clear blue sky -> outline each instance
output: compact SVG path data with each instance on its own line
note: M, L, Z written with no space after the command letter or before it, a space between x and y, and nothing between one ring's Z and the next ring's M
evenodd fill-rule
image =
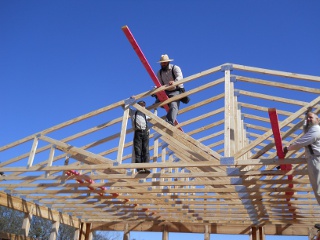
M169 240L203 240L204 238L204 234L190 233L169 233ZM158 233L144 232L143 233L138 232L134 232L130 233L130 239L136 238L134 239L138 240L162 240L162 233ZM249 236L247 235L229 235L215 234L211 234L210 237L211 240L249 240ZM266 240L306 240L309 238L306 236L294 237L292 236L266 236ZM124 235L120 235L121 237Z
M122 32L121 26L128 25L155 72L159 67L157 62L161 54L167 53L182 69L185 77L227 62L251 66L320 76L320 2L316 0L259 0L203 0L199 1L189 0L163 1L145 0L102 0L86 1L82 0L52 1L10 1L1 0L0 5L0 69L1 91L0 146L4 145L52 126L150 89L153 85L148 75ZM203 239L203 235L183 235L184 240L191 240ZM143 240L150 240L151 236L138 233L131 236ZM170 235L170 240L180 240L182 235ZM267 237L268 240L285 239L278 237ZM153 240L161 239L161 235L154 235ZM308 238L290 237L295 240ZM231 239L222 236L217 239Z
M204 240L204 234L188 233L169 233L169 240ZM131 232L130 235L130 239L143 240L162 240L162 233L139 232L138 232ZM249 240L249 236L247 235L229 235L215 234L211 234L210 237L211 240ZM275 236L267 235L265 240L306 240L309 238L306 236L299 236L301 237L293 236ZM121 240L123 236L123 232L118 232Z

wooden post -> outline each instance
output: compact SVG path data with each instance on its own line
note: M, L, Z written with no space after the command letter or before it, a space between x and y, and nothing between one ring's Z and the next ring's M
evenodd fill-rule
M85 240L91 240L93 239L93 235L92 231L91 227L92 229L92 225L91 223L87 223L85 224L86 226Z
M234 96L234 105L235 121L234 125L235 143L235 152L236 152L244 147L244 144L242 136L243 136L244 132L244 124L242 119L241 118L241 107L238 106L238 100L237 96ZM243 157L242 158L243 160Z
M225 74L225 113L224 118L225 122L224 133L225 131L224 138L224 155L225 157L229 157L233 154L234 150L233 146L234 146L234 116L234 109L233 105L234 97L234 93L233 82L231 82L230 71L231 66L226 65L224 70Z
M52 146L51 147L49 155L48 162L47 166L52 166L53 161L54 157L55 150L55 146L54 145ZM50 177L50 172L48 171L46 171L45 175L46 179L49 175Z
M315 228L310 227L309 226L308 231L309 229L308 240L313 240L314 238L315 235L316 237L317 233L317 232Z
M210 240L210 230L208 229L210 229L209 226L210 225L205 225L205 229L204 240Z
M264 229L263 227L259 227L259 240L265 240L265 236Z
M32 218L32 214L30 213L25 213L25 216L23 220L22 229L22 235L26 237L27 237L29 232Z
M267 239L265 237L264 228L262 227L252 227L251 229L250 236L250 240L263 240Z
M51 231L50 235L49 240L56 240L57 238L59 229L60 223L59 221L54 221L56 222L53 222Z
M33 164L34 159L36 152L36 150L38 145L38 141L39 139L37 135L34 139L32 147L30 153L27 165L27 168L31 167Z
M153 157L153 162L157 162L157 160L159 156L159 140L157 137L155 140L154 138L154 142ZM153 183L154 182L158 180L156 178L152 178ZM157 109L156 110L155 108L154 113L157 117ZM152 173L156 173L156 169L152 169ZM156 186L153 187L154 189L158 187ZM154 133L154 135L155 137L155 134L159 134L158 133Z
M128 222L125 226L123 240L130 240L130 234Z
M248 239L253 240L258 240L257 235L257 228L255 227L251 227L250 236L249 235L250 238Z
M80 230L78 227L75 231L74 236L74 240L77 240L81 238L79 238Z
M167 229L167 225L164 225L162 235L162 240L169 240L169 234Z
M86 224L82 222L80 225L79 240L85 240L86 228Z
M122 121L121 133L120 135L118 151L117 157L117 161L120 165L122 162L122 157L123 153L124 145L126 134L127 125L129 114L129 110L130 112L129 106L125 109Z

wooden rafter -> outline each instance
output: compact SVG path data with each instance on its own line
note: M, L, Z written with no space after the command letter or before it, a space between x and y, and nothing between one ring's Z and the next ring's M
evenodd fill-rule
M279 116L279 130L283 143L289 144L302 135L301 129L304 113L309 106L319 115L320 91L319 87L320 77L231 64L225 64L187 77L182 80L188 92L149 106L145 109L133 102L133 106L151 117L150 152L152 161L147 164L132 164L132 130L123 100L16 141L0 148L0 171L6 175L0 176L0 204L29 214L38 215L52 220L56 229L60 223L76 226L79 236L89 236L92 230L150 231L183 232L218 233L241 234L252 234L260 231L265 234L308 235L309 228L314 224L314 219L319 217L320 208L315 199L308 179L303 149L291 152L286 159L278 160L268 113L268 108L276 108ZM187 105L182 105L178 115L179 123L175 128L164 121L164 112L160 107L188 95L192 101ZM136 95L137 100L149 98L153 94L163 91L165 86ZM68 136L58 137L60 133L68 132L68 128L75 128L79 122L87 128ZM139 167L152 169L151 174L136 174L134 170ZM292 164L292 169L276 170L279 164ZM93 126L89 119L94 119L101 123ZM24 229L29 229L27 220ZM65 174L71 171L78 174Z

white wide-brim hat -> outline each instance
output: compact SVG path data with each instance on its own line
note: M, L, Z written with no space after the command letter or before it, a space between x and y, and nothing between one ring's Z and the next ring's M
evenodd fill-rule
M168 55L166 54L162 55L161 54L160 61L159 59L158 63L166 62L170 62L174 60L175 59L170 59Z

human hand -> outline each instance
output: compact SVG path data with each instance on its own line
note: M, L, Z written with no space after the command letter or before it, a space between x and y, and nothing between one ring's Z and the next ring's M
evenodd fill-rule
M151 96L157 98L157 95L156 94L152 94ZM152 90L158 89L157 88L157 86L153 86L153 89Z
M288 147L284 147L283 150L284 155L286 155L288 152Z

